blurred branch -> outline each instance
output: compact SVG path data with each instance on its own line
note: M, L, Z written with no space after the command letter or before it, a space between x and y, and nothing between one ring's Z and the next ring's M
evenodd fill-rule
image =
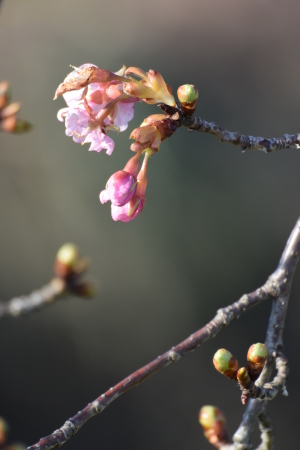
M214 337L234 319L238 318L252 307L259 304L268 299L273 298L273 306L269 324L266 343L269 355L264 369L258 381L264 384L272 372L277 351L282 345L282 333L287 305L293 276L299 259L300 243L300 218L299 218L290 236L276 270L262 287L247 295L242 296L238 301L227 307L219 310L214 318L206 325L182 342L154 360L136 371L100 396L81 411L65 422L63 426L48 436L41 439L37 444L31 446L26 450L44 450L60 447L80 429L87 420L101 412L111 403L121 395L130 389L138 385L152 374L176 361L209 339ZM259 415L263 413L264 403L258 400L250 400L241 425L234 437L235 449L249 449L250 435Z
M58 299L64 294L73 294L80 297L87 298L93 296L96 291L96 287L94 281L83 277L89 265L89 261L85 258L80 257L77 247L73 244L65 244L59 250L56 256L54 267L55 277L45 286L40 289L33 292L27 296L22 296L14 298L7 302L0 302L0 319L4 317L12 317L16 318L22 316L27 315L51 304Z
M27 296L16 297L9 301L0 303L0 319L4 317L10 316L15 318L32 313L33 312L49 305L59 298L65 292L66 288L66 284L63 279L58 278L54 278L51 282L40 289L33 292Z
M273 445L274 437L274 432L272 426L271 420L269 416L265 410L258 416L259 422L259 426L261 433L261 444L258 448L257 450L271 450Z

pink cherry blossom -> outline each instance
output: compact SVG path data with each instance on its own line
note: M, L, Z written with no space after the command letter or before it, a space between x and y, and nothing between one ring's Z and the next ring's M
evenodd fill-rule
M106 189L100 193L100 200L102 204L110 200L112 204L119 207L124 205L128 203L134 195L136 190L136 177L134 177L129 173L123 170L121 170L113 174L109 179L106 186Z
M138 216L142 211L145 203L145 198L141 198L136 195L132 198L130 202L123 206L119 207L113 204L111 206L111 214L112 218L114 221L118 221L127 222L132 220Z
M65 92L63 96L68 106L59 110L57 116L59 121L65 121L66 131L66 136L71 136L76 143L91 143L89 150L99 152L103 149L106 149L106 153L110 155L113 151L114 147L114 141L106 134L111 130L124 131L128 126L128 122L133 118L134 112L134 103L137 99L130 99L122 97L122 83L116 80L105 83L100 82L92 83L81 89ZM75 79L78 75L76 69L68 76ZM83 64L79 69L89 66L96 66L89 64ZM117 100L120 96L120 101Z

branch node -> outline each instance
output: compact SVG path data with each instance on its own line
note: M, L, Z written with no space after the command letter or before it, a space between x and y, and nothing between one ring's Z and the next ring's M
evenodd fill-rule
M280 293L280 286L279 282L273 279L269 278L264 286L268 293L271 297L275 298L279 297Z
M182 356L178 353L174 351L170 351L168 355L168 359L173 362L178 361L181 357Z

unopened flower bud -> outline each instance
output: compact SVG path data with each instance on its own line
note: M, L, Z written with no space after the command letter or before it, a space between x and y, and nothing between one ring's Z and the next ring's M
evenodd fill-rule
M144 160L140 171L137 176L137 186L135 194L129 202L125 205L121 207L118 207L112 204L111 209L111 216L114 221L118 221L127 222L132 220L138 216L142 212L146 199L145 193L147 185L147 168L148 160L152 152L151 149L146 150Z
M105 190L101 191L100 196L100 200L102 204L103 204L110 200L114 205L118 206L122 206L129 202L134 195L135 194L137 181L131 174L123 170L121 170L113 174L109 179L106 186Z
M7 104L9 101L11 97L11 91L9 83L7 81L4 81L0 82L0 110L4 108Z
M178 98L181 104L181 107L183 111L187 115L191 115L195 112L197 104L198 98L198 89L193 85L187 84L179 87L177 92Z
M213 360L214 367L222 374L231 379L236 380L236 375L239 367L238 366L238 362L236 359L228 350L224 349L219 349L215 354Z
M20 102L14 102L7 106L3 109L1 110L0 115L1 119L4 119L10 116L14 115L20 110L21 106Z
M251 380L255 381L260 375L263 369L267 356L267 349L266 345L261 343L256 343L258 344L254 344L249 348L247 356L247 367Z
M129 138L137 140L130 147L132 151L141 151L150 148L154 151L158 151L162 139L161 134L157 128L153 125L144 125L133 130Z
M199 415L199 421L204 431L205 436L211 444L219 448L221 444L226 444L228 441L228 433L226 427L226 422L225 418L223 414L216 406L206 405L201 408Z
M139 152L128 161L123 170L117 172L112 175L109 179L106 185L106 189L101 192L99 197L102 204L110 200L112 204L119 207L123 206L129 202L135 194L137 185L137 176L139 169L141 152Z
M139 98L147 103L152 104L159 103L161 102L171 106L175 106L175 100L172 94L171 88L166 84L163 78L159 72L151 70L147 73L138 68L134 67L131 67L126 70L126 74L133 74L142 79L141 81L137 81L132 79L126 83L123 84L123 92L130 96Z
M2 417L0 417L0 445L4 444L6 442L8 433L9 432L9 428L8 424L4 418Z
M161 74L158 72L154 70L149 70L148 74L147 75L149 82L154 90L156 91L158 95L162 102L168 105L173 106L175 105L175 100L172 94L172 90L171 89L165 82Z
M74 244L68 243L62 246L59 250L57 254L55 263L54 270L57 276L62 277L66 277L72 273L78 261L79 257L79 252L77 247Z
M237 380L242 389L248 389L251 383L251 380L247 371L246 368L243 367L239 369L237 373Z

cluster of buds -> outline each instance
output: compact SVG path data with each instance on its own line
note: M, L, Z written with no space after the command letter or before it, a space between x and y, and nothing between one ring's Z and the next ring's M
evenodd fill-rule
M226 349L219 349L215 354L213 360L214 366L218 372L233 380L237 381L243 391L249 389L250 385L256 381L262 372L267 356L267 349L265 344L259 343L252 345L249 349L247 355L247 369L244 367L239 368L238 360ZM243 393L241 398L243 405L248 401L248 396Z
M7 441L9 432L9 427L5 419L1 417L0 418L0 450L25 450L26 446L24 444L18 443L7 445Z
M83 277L90 263L88 258L80 256L78 249L74 244L68 243L62 246L57 253L54 265L54 270L55 276L64 282L67 290L76 295L83 298L89 298L95 295L97 290L97 286L94 280Z
M17 115L22 105L18 102L10 103L11 95L11 91L9 83L6 81L2 81L0 84L0 130L12 133L20 133L30 131L31 127L30 123L17 117Z
M199 422L203 428L204 435L209 442L217 448L220 448L225 445L229 443L229 439L227 430L226 426L226 422L225 418L223 414L216 406L207 405L202 407L199 413Z
M102 204L110 200L111 202L111 213L113 220L125 222L132 220L140 214L143 209L146 199L145 193L147 185L147 166L149 158L152 153L151 149L146 149L144 152L140 151L128 161L124 169L113 174L109 179L106 185L106 189L100 193L100 200ZM144 158L142 166L140 170L140 158L142 153L144 154Z
M132 131L130 137L136 141L130 147L132 151L137 152L136 157L131 158L123 170L112 175L108 181L105 190L100 193L100 201L104 203L110 200L112 204L112 219L126 222L132 220L142 211L145 201L145 191L147 183L146 169L149 156L158 151L163 140L171 136L176 130L178 125L173 115L179 108L172 94L172 90L159 72L152 70L145 72L138 67L122 68L119 72L114 73L90 64L84 64L70 73L57 89L54 99L62 94L68 106L59 111L57 116L60 121L65 121L67 135L72 136L74 141L81 144L91 143L89 150L101 151L104 147L107 154L111 154L114 148L114 142L108 135L108 131L124 131L133 117L134 111L134 103L142 101L148 104L158 104L168 114L157 114L147 117L140 126ZM181 113L188 117L195 112L198 96L198 92L194 85L182 85L177 92L180 103ZM142 153L146 154L143 164L139 173L139 160Z

